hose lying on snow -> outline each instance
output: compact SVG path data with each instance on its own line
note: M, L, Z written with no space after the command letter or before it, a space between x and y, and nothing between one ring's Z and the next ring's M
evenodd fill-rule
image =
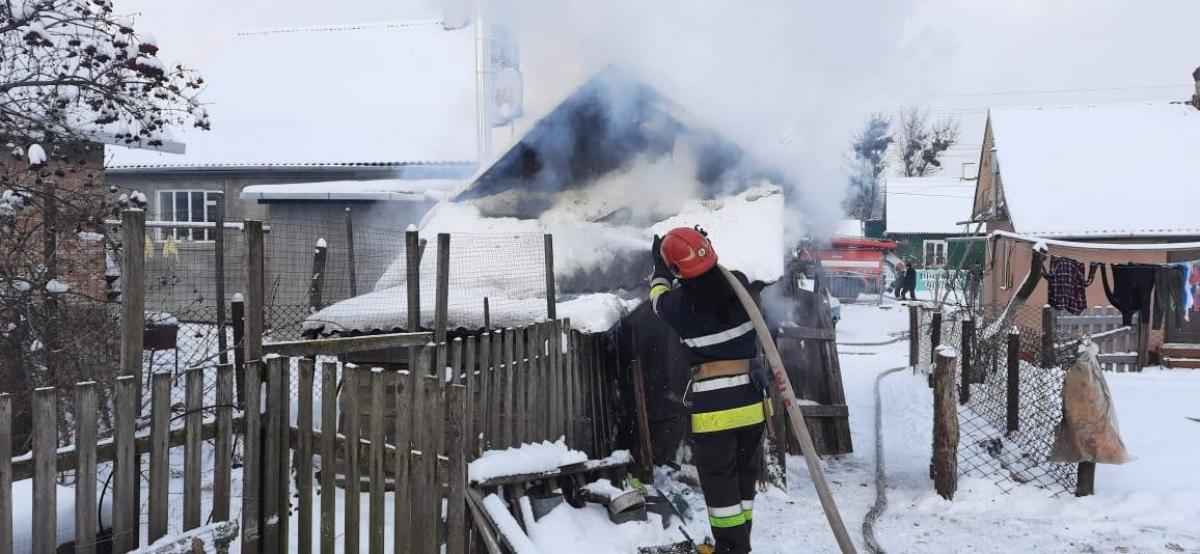
M874 533L874 524L887 508L885 459L883 452L882 419L882 407L880 387L882 379L887 376L908 369L907 365L895 368L889 369L878 375L875 382L874 395L875 412L874 416L876 469L875 474L876 498L875 502L864 517L863 528L863 535L867 550L876 554L884 554L885 550L879 543Z
M821 469L815 448L801 412L779 353L761 312L748 292L741 284L725 267L717 265L730 284L754 325L759 340L765 352L773 373L775 382L788 415L795 438L800 445L809 471L831 529L843 554L856 553L855 548L846 529Z

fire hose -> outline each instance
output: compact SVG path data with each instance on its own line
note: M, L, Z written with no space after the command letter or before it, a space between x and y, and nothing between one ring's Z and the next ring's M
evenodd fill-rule
M794 437L800 446L821 504L832 531L843 554L850 554L856 552L822 471L816 451L780 355L760 310L747 290L725 267L718 265L723 275L730 284L753 323L758 338L766 354L776 385L790 422Z

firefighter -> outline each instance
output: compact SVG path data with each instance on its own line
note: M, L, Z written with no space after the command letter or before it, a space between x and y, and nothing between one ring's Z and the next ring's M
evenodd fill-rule
M662 237L655 236L652 248L654 270L649 294L655 313L681 336L693 372L690 389L693 462L697 469L709 516L716 552L736 554L749 552L754 500L762 454L761 443L764 431L763 384L751 376L751 362L758 356L759 346L751 320L717 265L718 258L705 232L697 228L675 228ZM746 276L734 271L736 278L749 288Z

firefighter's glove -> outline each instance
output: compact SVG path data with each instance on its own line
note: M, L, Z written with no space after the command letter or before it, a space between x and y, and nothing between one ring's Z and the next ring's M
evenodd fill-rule
M664 279L669 284L674 278L673 273L662 256L661 251L662 238L658 235L654 235L651 252L653 263L653 267L652 280Z

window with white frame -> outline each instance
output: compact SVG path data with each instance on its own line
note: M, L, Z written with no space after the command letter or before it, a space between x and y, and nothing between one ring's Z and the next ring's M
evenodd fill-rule
M221 196L221 191L189 190L164 190L157 193L157 221L199 223L216 221L216 208ZM209 241L214 239L212 229L185 227L165 227L158 230L157 239L161 241L170 237L175 240L196 241Z
M923 242L924 260L924 264L925 268L944 268L946 264L947 241L943 240L927 240Z

